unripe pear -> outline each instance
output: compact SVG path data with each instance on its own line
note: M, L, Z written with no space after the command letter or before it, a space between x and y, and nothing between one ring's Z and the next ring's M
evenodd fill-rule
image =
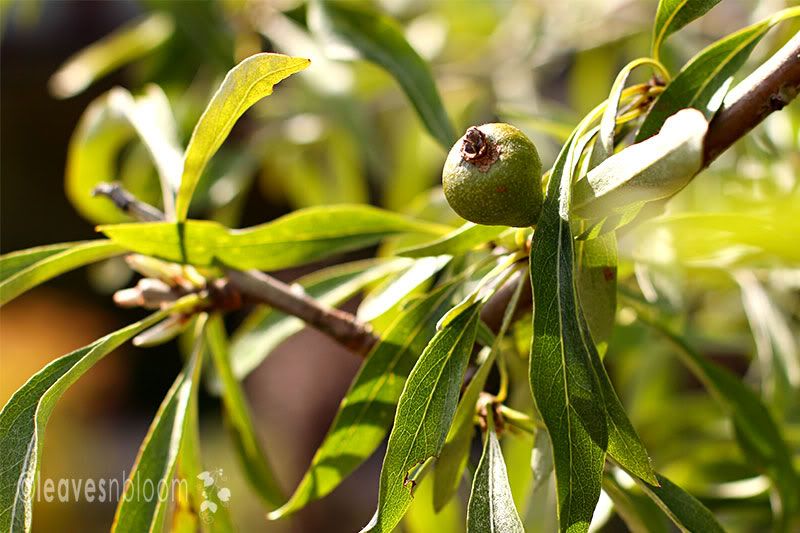
M458 140L450 151L444 166L442 178L444 194L449 204L462 218L478 224L523 227L534 225L538 220L543 201L541 182L541 162L534 143L516 127L503 123L492 123L469 128L463 137Z

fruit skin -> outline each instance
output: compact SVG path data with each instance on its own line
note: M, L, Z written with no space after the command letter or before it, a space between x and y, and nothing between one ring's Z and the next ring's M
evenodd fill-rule
M541 163L535 144L522 132L513 126L503 123L493 123L469 128L463 137L458 140L449 153L443 169L442 181L444 193L450 206L463 218L477 224L522 227L534 225L538 220L543 201L541 182Z

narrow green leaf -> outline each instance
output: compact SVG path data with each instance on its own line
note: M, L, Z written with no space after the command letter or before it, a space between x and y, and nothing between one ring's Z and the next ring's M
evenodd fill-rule
M155 12L121 27L69 58L49 80L50 93L59 98L67 98L79 94L94 82L117 68L146 55L160 46L173 34L174 24L172 17L160 12Z
M168 219L172 217L174 210L175 194L180 184L183 154L183 150L178 140L177 126L167 96L158 85L150 84L145 89L145 93L135 98L127 90L117 87L108 92L108 105L128 121L147 150L158 172L161 184L163 208Z
M685 212L662 216L645 222L637 230L637 246L633 252L633 259L644 264L685 265L690 267L731 269L745 267L769 267L782 266L795 269L800 262L800 248L785 235L800 235L800 208L790 203L774 208L719 212Z
M140 321L99 339L87 346L54 360L33 376L15 393L0 412L0 454L3 458L4 467L0 470L0 531L31 531L35 483L42 451L43 436L50 415L56 403L67 388L71 385L100 359L137 334L165 317L169 311L159 311Z
M721 0L660 0L654 22L651 51L654 58L659 59L661 46L668 36L706 13Z
M395 255L415 258L420 257L446 255L456 256L467 252L492 240L508 229L504 226L486 226L467 222L459 228L431 242L416 246L398 250Z
M420 233L441 234L446 228L365 205L337 205L324 207L315 207L299 210L268 223L242 230L231 230L211 221L191 220L180 223L161 222L108 225L97 228L115 242L133 251L175 262L188 263L198 266L211 266L218 262L240 269L274 270L311 262L339 253L372 245L389 236L405 233Z
M644 120L636 136L636 143L657 133L668 117L685 108L694 108L700 110L709 121L721 106L735 74L744 63L755 46L771 27L781 21L791 17L800 16L800 6L783 10L762 21L742 29L712 44L693 57L670 83L659 97Z
M552 440L557 486L560 525L563 531L587 531L600 492L601 478L606 450L618 461L649 482L656 483L648 455L631 425L606 373L592 339L578 298L575 274L576 258L569 220L571 178L579 156L578 144L574 137L565 145L554 166L546 200L533 239L531 251L531 279L535 303L530 368L530 382L535 401Z
M412 265L403 271L389 278L382 284L374 290L368 293L359 306L357 315L359 319L375 324L376 319L383 317L391 318L391 310L402 304L405 299L431 286L433 277L450 262L451 256L423 257L415 261Z
M437 458L434 473L434 509L441 510L457 491L467 463L470 445L474 431L473 421L478 400L499 352L502 340L510 326L521 292L527 280L522 276L506 308L501 326L485 358L472 377L458 404L452 424L448 432L442 452Z
M601 479L608 439L605 410L598 400L601 396L581 330L573 280L574 258L573 241L567 217L571 179L569 159L572 155L574 136L565 145L553 168L547 196L533 238L530 259L531 280L534 298L533 337L530 360L530 382L536 405L548 430L552 442L557 485L560 530L572 532L587 531L600 491Z
M732 420L741 449L752 465L764 471L773 482L781 498L784 518L791 517L800 507L800 478L794 468L792 454L771 414L755 392L748 387L736 376L727 369L709 361L693 349L685 340L660 323L639 315L639 319L654 328L676 346L679 355L684 363L706 387Z
M128 219L108 199L93 197L91 192L99 183L117 180L121 173L117 170L119 155L125 144L136 135L147 150L158 172L162 186L163 207L168 214L173 212L174 193L179 183L182 165L182 149L177 138L177 129L167 97L159 86L150 84L146 87L143 94L134 98L126 89L116 87L94 100L85 111L69 142L65 180L67 196L80 214L91 221L101 223L116 222ZM133 193L138 194L143 184L125 184L130 186Z
M491 409L487 409L487 428L482 455L474 476L468 507L467 518L467 533L524 533L523 525L515 506L511 492L505 463L499 441L496 434Z
M741 297L754 339L759 362L763 396L769 398L771 406L785 418L790 417L792 413L800 412L800 348L795 336L792 332L791 312L779 305L776 295L762 284L754 272L748 271L738 271L734 276L741 289Z
M610 92L605 110L602 116L597 138L591 154L589 169L593 168L614 154L615 144L616 122L620 100L628 78L632 71L643 65L650 65L658 69L664 68L649 58L640 58L630 62L619 72Z
M13 253L0 257L0 305L4 305L26 291L46 281L71 270L125 252L122 247L108 240L95 240L75 243L69 243L35 248Z
M353 49L364 58L386 69L398 82L415 108L428 131L445 149L449 149L457 138L443 105L428 65L407 42L400 27L393 20L358 3L338 0L312 1L308 12L309 25L316 34L340 49L343 45Z
M178 490L176 506L173 516L172 533L182 533L181 526L185 528L186 533L197 533L198 529L206 533L231 533L236 531L226 502L220 499L220 491L224 486L212 485L211 490L205 487L208 476L217 481L209 471L204 469L200 443L198 394L193 394L187 410L185 427L179 453L176 477L186 481L188 488L188 495ZM208 314L201 314L195 322L194 342L202 347L204 341L203 332L208 320Z
M197 393L200 370L202 366L203 347L198 343L183 370L176 379L163 401L144 439L118 505L111 531L115 533L150 531L162 531L171 499L172 484L180 448L187 423L187 412ZM155 492L156 496L148 496L148 490Z
M245 321L234 334L231 340L231 365L236 379L241 380L260 364L278 345L305 327L305 323L296 317L277 311L269 307L261 307L250 313ZM370 259L326 268L300 278L294 283L303 287L304 292L326 306L338 306L356 294L366 286L379 280L408 264L405 260L380 260Z
M342 480L373 453L383 440L391 424L397 402L400 397L405 381L417 358L434 335L436 322L451 306L454 292L459 286L455 283L449 283L438 288L429 295L411 304L385 332L381 340L372 350L341 403L339 410L323 442L318 449L307 472L289 501L282 507L269 515L270 519L276 519L299 510L309 502L324 496L337 487Z
M658 487L637 481L640 487L670 518L683 532L688 533L700 532L707 533L723 533L724 530L709 510L698 500L663 476L657 475L659 485Z
M60 243L35 247L21 250L13 252L0 256L0 284L13 275L46 258L68 250L75 247L90 243L93 241L79 241L75 242Z
M436 334L420 357L409 376L399 400L393 428L390 435L381 473L377 512L362 532L391 532L400 521L411 502L414 482L412 470L440 453L456 410L461 384L475 339L481 304L477 303L462 313Z
M642 494L634 492L623 487L608 471L603 478L603 489L613 502L614 510L623 521L631 533L668 533L672 530L670 522L666 516L657 505L649 498Z
M219 88L212 98L196 125L186 150L180 187L176 201L176 215L178 222L186 219L193 192L208 162L229 134L234 124L243 113L258 101L272 93L274 85L291 75L306 68L311 62L307 59L268 53L260 53L247 58L229 71Z
M250 484L261 499L269 505L278 506L284 499L283 492L277 481L272 468L259 442L244 392L232 369L228 347L227 337L221 317L215 313L209 320L206 330L206 337L214 365L222 384L221 396L243 471L246 475Z

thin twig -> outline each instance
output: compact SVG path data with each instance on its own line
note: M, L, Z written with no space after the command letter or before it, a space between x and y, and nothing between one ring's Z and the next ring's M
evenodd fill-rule
M294 316L329 336L357 355L366 356L379 339L373 334L369 325L361 321L355 315L325 305L310 297L301 290L296 290L268 274L254 270L244 271L226 268L227 289L233 289L253 300ZM94 189L93 194L107 197L120 209L141 221L149 222L165 220L163 213L151 205L137 199L118 184L102 183Z

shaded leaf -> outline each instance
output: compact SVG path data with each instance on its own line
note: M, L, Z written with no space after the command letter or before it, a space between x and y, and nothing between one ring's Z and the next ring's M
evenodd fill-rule
M384 333L379 343L373 348L341 403L339 410L323 442L318 449L307 472L289 501L282 507L269 515L272 520L297 511L308 503L329 493L350 473L373 453L383 440L391 424L397 402L401 395L405 381L417 358L434 335L436 322L450 307L457 284L451 283L439 287L428 296L410 304Z
M530 383L538 409L551 437L556 475L561 531L587 531L600 493L601 476L607 448L612 456L638 475L651 482L655 479L648 455L631 425L606 373L590 335L576 292L574 243L568 218L572 174L580 154L576 148L580 143L573 137L563 148L554 166L541 217L534 233L530 255L532 288L535 302L530 365Z
M641 494L626 489L610 474L606 473L603 478L603 489L613 502L614 510L623 521L631 533L669 533L671 529L670 522L658 506L649 498Z
M723 533L725 531L716 520L714 516L701 502L661 475L657 475L659 487L637 482L642 489L670 518L683 532Z
M468 506L467 525L467 533L524 533L524 529L513 500L506 467L501 448L495 430L491 409L487 409L487 428L483 452L474 477Z
M639 316L640 319L657 330L676 346L682 361L703 384L725 411L733 422L736 435L743 452L752 464L766 473L773 482L781 497L784 519L793 516L800 506L800 478L794 468L792 454L771 414L755 392L745 385L741 379L725 368L709 361L697 352L682 338L658 322Z
M230 363L237 379L241 380L260 364L278 345L305 327L305 323L300 319L265 306L254 310L234 334L230 345L231 359ZM305 293L322 304L329 306L336 306L343 303L368 285L403 267L407 262L401 259L385 261L381 260L364 260L325 268L298 279L293 283L302 287Z
M445 149L449 149L457 139L455 132L444 108L428 65L407 42L400 27L393 20L358 3L336 0L312 1L308 12L309 24L314 32L328 42L331 47L341 50L343 46L354 50L362 57L386 69L397 81L403 89L430 133Z
M196 266L211 266L219 262L231 267L242 269L274 270L306 263L339 253L372 245L389 236L404 233L423 233L442 234L442 227L365 205L338 205L326 207L315 207L297 211L265 224L241 230L230 230L214 222L198 220L191 220L180 223L161 222L106 225L98 228L115 242L135 252L179 263L190 263Z
M126 532L159 531L163 529L171 497L173 477L175 473L178 456L187 424L187 412L191 403L196 401L200 369L202 365L202 347L198 343L190 358L168 392L159 408L143 441L119 502L111 529L112 532ZM151 492L148 498L148 487Z
M677 31L692 21L702 16L717 4L721 0L660 0L654 23L651 49L654 58L658 59L661 47L663 43L669 35Z
M739 271L733 274L741 289L744 307L756 345L762 384L762 395L769 397L773 406L786 417L800 406L800 349L792 332L789 314L780 307L773 297L761 283L752 271Z
M685 108L693 108L701 111L708 120L712 118L721 105L737 71L744 63L755 46L769 29L777 23L787 18L800 15L800 7L783 10L762 21L731 34L707 47L692 58L674 78L659 97L647 115L636 136L636 142L646 139L656 133L668 117Z
M221 382L221 395L227 419L242 468L251 486L262 500L268 504L278 506L284 497L268 459L259 442L244 392L232 369L228 347L227 337L221 317L217 313L210 318L205 332L209 350L218 376Z
M166 211L171 214L173 209L174 192L179 183L182 164L182 151L177 138L177 128L166 96L159 86L150 84L146 88L144 94L135 98L125 89L116 87L94 100L85 111L70 140L67 156L65 183L68 198L82 216L94 222L104 223L128 220L127 216L122 214L107 198L92 197L92 191L99 183L117 180L123 173L117 170L118 159L124 146L136 135L148 152L159 173L162 189L163 204ZM126 183L134 194L140 193L144 183Z
M467 222L459 228L438 239L431 242L397 251L395 255L407 257L420 257L444 255L460 255L488 242L495 238L508 229L504 226L486 226Z
M614 232L610 232L594 239L581 241L576 244L578 251L578 294L592 340L601 356L606 353L615 323L617 298L617 240Z
M105 336L86 346L54 360L33 376L13 395L0 412L0 454L3 458L4 467L0 470L0 528L4 531L30 531L34 498L35 480L39 467L44 432L52 410L64 391L105 355L109 353L141 331L154 324L166 316L169 311L161 311L151 315L145 319Z
M566 214L571 183L571 170L567 160L572 156L573 137L566 144L554 166L543 209L533 237L530 259L531 280L535 304L533 323L533 338L530 360L530 382L536 405L549 432L552 443L556 476L560 526L562 531L587 531L598 498L608 439L605 410L597 399L601 397L588 352L581 335L573 278L574 258L573 242Z
M399 400L393 428L390 435L381 473L377 511L370 522L362 531L379 532L391 532L400 521L411 502L414 482L412 470L440 453L456 409L462 380L475 339L481 304L477 303L456 317L446 326L436 334L420 357L409 376Z
M274 85L291 75L306 68L310 64L308 59L269 53L260 53L247 58L230 70L197 123L185 152L183 172L175 207L177 220L182 221L186 219L193 192L208 162L221 145L240 116L256 102L272 93Z
M118 245L107 240L95 240L72 243L66 243L34 248L5 255L0 258L0 305L4 305L26 291L46 281L64 273L82 266L123 253L124 249Z
M67 98L80 93L95 81L121 66L146 55L163 44L172 35L174 28L173 18L163 13L155 12L124 25L69 58L49 80L50 93L59 98Z

